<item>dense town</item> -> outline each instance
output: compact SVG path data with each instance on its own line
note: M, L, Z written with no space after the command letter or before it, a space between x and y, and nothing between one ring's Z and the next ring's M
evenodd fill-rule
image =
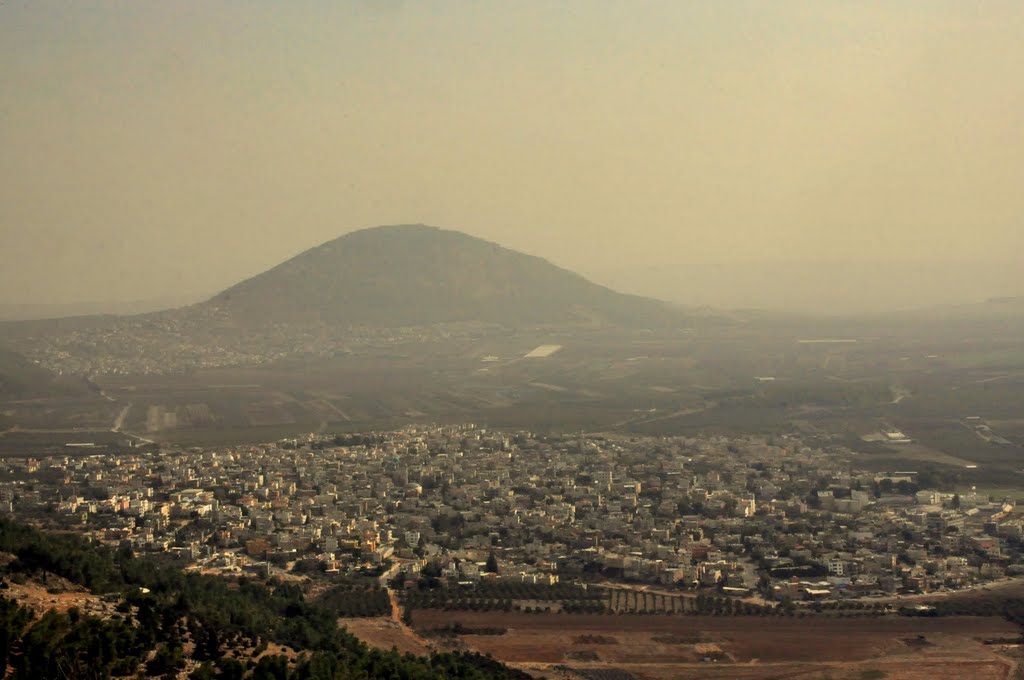
M49 328L46 333L17 335L7 339L12 347L40 366L61 375L174 375L196 370L232 366L259 366L290 357L315 358L321 359L342 356L371 347L386 347L400 342L449 340L453 338L479 336L490 328L490 324L469 322L379 328L357 325L314 322L271 325L242 332L229 316L218 310L193 307L135 316L101 317L95 322Z
M187 569L213 573L253 572L310 575L371 575L391 583L397 575L407 588L428 572L453 588L489 580L545 584L590 582L640 584L792 602L883 596L961 589L1021 572L1022 522L1004 502L932 489L926 472L871 473L856 468L854 455L840 448L816 450L795 437L655 438L585 435L543 436L522 432L496 432L470 425L406 429L390 433L309 437L257 446L210 450L169 448L125 454L2 459L0 511L53 527L71 528L110 546L173 556Z

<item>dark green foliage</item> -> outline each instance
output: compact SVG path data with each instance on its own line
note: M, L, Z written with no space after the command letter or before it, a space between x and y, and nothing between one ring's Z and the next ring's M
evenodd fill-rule
M218 680L242 680L245 672L245 669L242 663L234 659L224 658L219 661L215 664L218 672Z
M0 664L6 664L13 646L19 638L21 633L31 618L31 613L12 601L5 598L0 600Z
M148 674L152 676L170 674L174 674L183 667L184 663L182 658L183 650L180 644L173 642L171 643L158 645L156 653L153 659L146 664L146 670Z
M13 668L15 680L56 677L81 678L107 678L113 675L132 675L152 647L144 636L120 619L105 621L90 617L79 617L76 613L61 614L51 610L25 630L4 620L0 637L16 638L21 654L11 654L7 660Z
M1024 599L1005 597L997 595L977 595L973 597L939 599L931 602L927 602L928 608L919 610L915 608L902 608L898 610L901 615L908 616L938 617L945 616L1001 616L1019 625L1024 625Z
M416 609L438 609L484 611L510 611L528 606L533 608L535 602L551 603L540 608L558 609L553 604L561 605L561 609L570 613L599 613L606 609L606 594L600 589L585 589L580 585L569 583L559 583L552 585L533 584L507 581L483 581L471 587L426 587L426 581L420 581L425 587L407 592L403 595L406 612Z
M269 655L261 658L253 672L252 676L252 680L288 680L289 675L288 662L286 657L278 655Z
M328 591L317 600L318 605L330 611L339 617L366 617L383 616L389 614L391 609L390 602L386 591L378 587L355 584L341 584Z
M121 585L121 577L115 564L106 550L89 545L76 535L42 533L32 528L5 520L0 520L0 551L15 554L18 559L6 568L11 572L34 573L40 571L49 571L98 593L109 592Z
M0 549L18 557L10 566L25 571L51 570L77 583L123 592L133 612L134 626L118 616L107 620L81 616L75 609L63 614L51 610L29 626L30 614L11 601L0 599L0 650L14 669L14 680L58 677L99 679L136 674L144 666L149 675L172 675L182 667L185 632L195 641L195 659L206 662L192 674L196 679L241 680L245 668L236 660L221 657L227 639L259 640L313 653L293 666L282 656L263 656L253 670L253 678L292 680L336 680L382 678L405 678L412 680L528 678L482 656L454 654L436 655L428 659L370 649L356 638L337 626L335 614L324 606L307 602L299 586L274 580L264 583L243 579L233 582L216 577L182 573L174 567L133 558L129 553L104 551L74 536L54 536L0 518ZM388 601L384 591L362 591L379 603Z

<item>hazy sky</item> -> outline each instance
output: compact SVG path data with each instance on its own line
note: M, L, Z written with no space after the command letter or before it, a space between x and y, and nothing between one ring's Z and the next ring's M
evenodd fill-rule
M483 2L187 1L0 0L0 302L137 299L216 290L346 231L379 224L421 222L467 231L586 273L687 262L868 258L930 260L1024 259L1024 1L856 1Z

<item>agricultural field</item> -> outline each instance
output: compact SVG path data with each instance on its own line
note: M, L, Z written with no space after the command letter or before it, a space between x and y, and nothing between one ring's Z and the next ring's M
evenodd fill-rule
M125 435L104 430L83 430L43 430L33 431L13 430L0 434L0 456L27 456L48 454L52 455L59 454L73 457L128 450L131 439Z
M791 618L738 616L545 614L419 610L414 613L413 628L428 639L439 631L464 631L447 644L458 644L538 674L573 671L563 677L602 677L602 673L619 673L618 677L647 678L783 678L787 677L900 678L947 677L951 668L980 679L1008 678L1017 665L1005 643L1020 638L1019 627L999 617L973 617Z
M197 369L178 375L98 375L91 378L106 399L87 401L78 396L42 407L23 404L0 409L0 446L16 432L35 428L86 427L110 429L119 409L129 406L121 431L157 442L194 445L235 444L298 436L310 432L348 432L398 428L411 424L476 422L490 427L550 432L586 431L650 435L765 434L797 432L817 445L844 445L858 452L863 467L876 470L939 468L957 472L960 487L984 485L1024 486L1024 344L1016 328L994 321L953 324L927 320L787 318L752 313L676 331L542 328L490 331L471 337L413 340L364 347L329 358L287 359L260 365ZM867 440L885 427L899 428L915 441L905 447ZM993 434L986 439L963 425L969 416L985 420ZM5 450L38 451L37 441L10 439ZM852 343L800 343L801 338L852 338ZM527 358L536 348L561 348L538 358Z

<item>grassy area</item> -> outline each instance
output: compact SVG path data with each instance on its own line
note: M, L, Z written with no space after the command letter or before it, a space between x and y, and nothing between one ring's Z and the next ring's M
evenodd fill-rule
M973 487L978 499L987 499L991 496L997 500L1004 498L1016 501L1019 500L1024 500L1024 483L1016 486L998 485L978 485ZM971 493L972 489L971 485L965 485L957 489L957 493L964 497Z

